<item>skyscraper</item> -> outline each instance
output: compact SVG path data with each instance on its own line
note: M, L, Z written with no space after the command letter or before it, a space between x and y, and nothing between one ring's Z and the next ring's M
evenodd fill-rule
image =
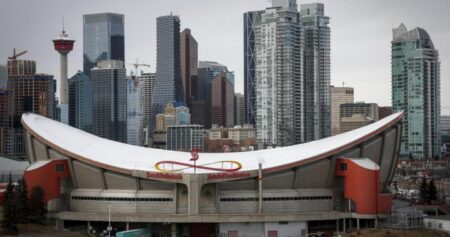
M265 11L253 11L251 12L244 13L244 89L245 111L245 122L251 124L255 124L256 109L255 104L256 99L255 90L255 57L256 59L255 50L255 28L260 24L261 20L261 14Z
M142 86L139 79L133 76L127 79L127 143L130 144L139 146L143 145L144 141L143 119L144 115L141 100L142 97L140 93L143 91L139 88Z
M239 125L243 126L245 123L245 108L244 95L240 93L236 93L234 98L234 104L235 110L234 108L235 120L235 125Z
M255 62L256 58L255 49L255 30L261 23L261 16L266 12L263 10L261 11L252 11L244 13L244 89L245 111L245 123L251 124L255 125L256 113L256 105L255 82ZM296 0L272 0L272 7L279 8L296 12L297 11L297 5Z
M285 146L304 142L303 111L303 46L301 22L300 15L292 1L273 1L273 7L265 10L260 16L260 22L253 26L254 36L254 52L253 52L255 67L253 82L256 101L255 99L257 139L258 143L273 146Z
M234 127L234 89L232 84L226 77L226 73L221 73L214 77L211 84L211 123L214 124L225 127Z
M193 108L193 111L199 111L201 106L204 106L205 114L205 118L204 123L197 123L201 120L197 116L197 114L193 115L193 120L197 124L202 124L206 128L211 128L212 123L211 118L211 92L212 80L218 75L223 73L228 81L230 81L234 90L234 72L228 70L227 66L224 65L217 62L209 61L200 61L198 68L198 100L195 105L196 108Z
M354 89L350 87L337 87L331 86L331 92L330 90L331 96L331 131L332 135L336 135L340 133L340 105L342 104L349 103L353 103L354 101Z
M446 149L450 154L450 116L443 115L440 119L441 131L441 137L442 143L446 144Z
M92 83L89 77L82 71L78 71L76 74L69 79L69 125L80 129L84 131L92 133L93 129L92 106Z
M89 14L83 16L83 54L84 72L90 77L90 69L96 66L98 61L109 60L118 60L125 61L124 22L124 15L112 13L99 13L97 14Z
M141 106L143 109L144 116L143 121L143 128L147 127L150 121L151 116L152 100L152 96L154 84L156 76L156 74L154 73L144 73L137 77L138 78L141 92L140 93L141 96L140 100Z
M192 35L190 29L184 29L180 35L180 47L181 69L181 73L183 85L183 93L185 98L186 103L190 109L192 101L196 99L198 95L198 43Z
M400 155L404 157L412 157L416 159L424 159L440 157L440 84L440 64L438 52L435 48L431 39L427 32L421 28L415 28L408 31L404 24L393 30L392 51L392 99L393 111L405 111L401 140Z
M0 90L3 89L7 89L8 75L8 71L7 66L3 65L0 65Z
M313 3L300 5L301 11L302 24L304 28L305 37L304 70L304 84L305 98L304 102L305 116L305 140L309 141L331 136L330 91L330 38L329 17L324 15L324 5L320 3Z
M35 113L52 119L55 119L55 101L56 81L54 80L52 75L40 74L21 74L17 75L11 75L9 78L9 87L13 94L12 106L13 110L12 115L12 120L8 132L9 140L13 147L8 155L11 157L23 159L26 157L26 151L24 143L24 133L21 121L22 114L29 112Z
M157 54L156 77L154 85L154 92L152 96L152 114L150 123L151 127L150 132L154 129L155 123L156 115L162 112L165 106L168 102L179 101L184 101L183 86L181 77L180 58L180 21L178 16L169 15L167 16L162 16L157 18Z
M127 86L126 71L122 61L108 60L99 62L97 67L91 69L92 92L93 96L93 133L98 136L109 139L125 143L127 142Z

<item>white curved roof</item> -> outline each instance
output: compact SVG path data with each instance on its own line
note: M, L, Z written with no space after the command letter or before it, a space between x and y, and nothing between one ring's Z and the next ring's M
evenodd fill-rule
M193 163L188 160L192 157L189 152L182 152L148 148L135 146L104 139L67 125L35 114L24 114L22 117L22 122L27 130L51 147L58 147L60 152L68 154L73 154L84 159L96 164L103 165L107 167L116 168L127 170L137 170L158 172L154 164L161 161L173 161L187 163ZM402 118L402 113L396 113L377 122L367 126L352 131L327 138L307 143L285 147L263 150L243 152L227 153L200 153L200 157L197 163L199 165L226 160L231 160L236 161L242 164L242 171L258 170L258 163L262 163L263 169L274 169L281 166L288 166L293 163L297 163L310 158L313 158L344 148L350 144L359 143L361 139L365 140L391 126ZM212 171L197 169L195 173L212 173ZM184 169L183 173L194 173L193 169Z

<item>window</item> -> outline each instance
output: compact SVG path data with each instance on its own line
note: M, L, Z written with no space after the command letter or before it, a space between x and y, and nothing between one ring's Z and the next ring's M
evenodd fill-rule
M268 237L278 237L278 232L273 230L269 231L268 232Z
M62 164L56 164L56 172L64 172L64 165Z
M345 163L340 163L340 170L342 171L346 171L347 169L347 164Z
M228 237L238 237L238 231L228 231Z

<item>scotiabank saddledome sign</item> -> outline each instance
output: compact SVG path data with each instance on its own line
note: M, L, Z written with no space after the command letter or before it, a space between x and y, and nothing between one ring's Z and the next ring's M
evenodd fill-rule
M230 160L217 161L215 162L201 164L197 164L197 160L199 159L199 149L195 148L191 150L191 156L190 160L193 163L189 163L174 161L160 161L155 164L155 169L161 173L156 173L148 172L147 175L148 178L164 179L169 179L173 180L182 179L182 175L180 174L189 169L193 169L195 174L197 170L217 171L217 173L212 173L207 175L209 180L232 179L237 179L251 176L249 172L237 172L242 168L242 164L236 161Z

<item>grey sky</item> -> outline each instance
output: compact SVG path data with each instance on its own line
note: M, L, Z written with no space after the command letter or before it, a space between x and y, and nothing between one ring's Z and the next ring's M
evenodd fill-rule
M59 56L53 49L51 40L60 34L63 16L69 36L76 40L74 51L69 56L69 77L82 68L82 15L87 13L112 12L125 14L126 63L134 63L138 57L140 61L153 65L149 71L155 71L156 53L156 17L173 13L180 16L182 28L190 28L199 45L199 60L217 61L226 65L236 73L236 90L243 92L243 12L263 9L271 4L269 0L134 0L130 1L116 0L38 0L0 0L0 30L1 34L0 53L0 64L5 64L14 47L20 50L26 49L30 52L23 58L38 60L38 71L52 74L59 78ZM325 13L331 18L332 50L332 84L341 86L343 81L348 86L355 87L355 96L357 101L375 102L381 105L390 105L391 82L390 77L390 42L392 38L392 28L404 22L408 29L418 26L426 29L440 53L441 65L441 92L442 114L450 114L450 84L449 80L450 70L450 1L446 0L330 0L321 0L325 5ZM298 4L313 2L298 0Z

